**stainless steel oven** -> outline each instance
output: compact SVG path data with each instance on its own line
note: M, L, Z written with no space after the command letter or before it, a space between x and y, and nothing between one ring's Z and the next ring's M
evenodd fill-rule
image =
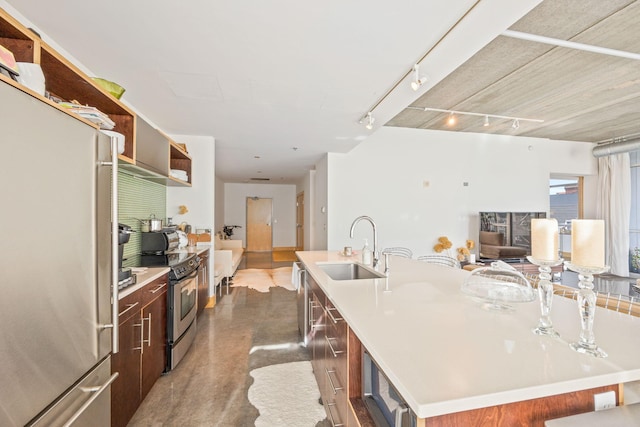
M198 281L198 269L201 259L193 255L172 266L169 275L168 302L167 307L168 353L166 371L173 370L186 354L195 338L196 327Z
M362 367L363 372L362 379L363 400L367 409L374 421L377 427L416 427L417 423L417 418L415 414L408 406L404 400L368 353L364 350L363 354Z
M174 311L172 328L173 328L172 337L181 337L193 322L196 316L196 310L198 282L198 273L195 271L188 276L172 284L174 288L173 295L173 302L172 307Z

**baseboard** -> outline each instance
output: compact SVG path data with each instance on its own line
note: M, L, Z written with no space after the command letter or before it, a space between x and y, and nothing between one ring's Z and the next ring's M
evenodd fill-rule
M279 251L295 251L296 249L296 247L273 247L273 250L274 252Z
M210 296L206 305L205 304L205 308L212 308L215 306L216 302L216 296Z

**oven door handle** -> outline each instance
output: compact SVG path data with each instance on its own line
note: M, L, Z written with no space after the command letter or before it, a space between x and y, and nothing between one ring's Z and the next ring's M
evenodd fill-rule
M178 280L175 282L178 283L187 280L195 278L197 278L198 274L198 270L197 269L190 273L189 275Z

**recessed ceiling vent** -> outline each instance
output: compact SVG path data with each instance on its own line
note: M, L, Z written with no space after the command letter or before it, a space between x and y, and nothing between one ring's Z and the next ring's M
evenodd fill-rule
M251 181L270 181L270 178L250 178Z

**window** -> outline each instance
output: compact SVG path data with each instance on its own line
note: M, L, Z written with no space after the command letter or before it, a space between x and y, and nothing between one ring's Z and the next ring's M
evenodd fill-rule
M640 151L634 151L629 153L630 158L631 192L631 208L629 230L630 235L629 242L629 269L630 273L640 274L640 211L638 207L640 200Z
M582 216L582 177L567 177L565 178L554 178L550 179L549 189L550 199L550 218L555 218L558 222L560 228L559 249L564 259L570 259L571 245L571 220L581 218Z

